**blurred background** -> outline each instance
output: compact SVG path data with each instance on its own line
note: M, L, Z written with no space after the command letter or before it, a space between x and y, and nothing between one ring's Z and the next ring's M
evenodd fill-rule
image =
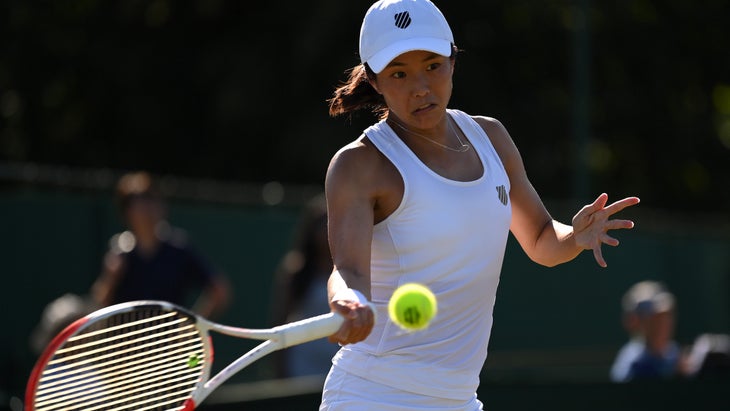
M112 198L115 180L126 171L144 169L158 177L169 204L171 222L187 231L197 247L231 280L232 301L220 322L252 327L269 326L275 269L291 243L298 218L307 201L321 192L329 158L376 119L364 113L351 119L328 117L326 101L346 70L358 63L357 44L360 22L371 1L252 2L217 0L153 0L36 2L0 1L0 272L5 283L0 346L0 406L20 410L27 378L35 360L28 339L48 303L66 293L85 294L99 274L109 238L123 227ZM610 267L601 270L587 252L570 264L550 269L535 266L510 238L497 303L489 358L483 371L480 397L491 409L662 409L707 403L721 392L716 382L684 382L619 386L608 382L609 366L627 337L621 323L621 297L628 287L644 278L663 281L677 298L676 340L688 346L702 333L730 333L730 50L730 3L718 0L688 1L441 1L435 1L449 20L462 53L458 56L452 107L502 120L520 149L532 181L556 219L568 222L578 209L604 191L613 199L637 194L642 205L623 214L638 223L634 230L617 234L622 246L604 251ZM319 379L269 386L274 375L266 359L236 376L206 407L227 410L246 403L252 409L316 409ZM216 352L218 362L229 362L242 348L239 342L223 340Z

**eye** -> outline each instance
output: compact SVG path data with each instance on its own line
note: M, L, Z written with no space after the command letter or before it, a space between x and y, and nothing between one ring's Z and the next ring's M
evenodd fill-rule
M400 79L405 77L405 72L401 71L395 71L397 72L393 72L391 76L396 79Z
M427 66L427 71L432 71L438 69L441 65L441 63L432 63Z

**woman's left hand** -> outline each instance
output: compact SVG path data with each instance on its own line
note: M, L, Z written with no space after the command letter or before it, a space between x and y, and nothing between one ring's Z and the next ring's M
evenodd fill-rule
M620 229L629 229L634 227L633 221L616 219L613 220L608 217L630 206L636 205L640 201L638 197L628 197L606 206L608 199L608 195L604 192L591 204L585 206L573 217L572 222L576 244L583 249L592 249L595 258L598 264L602 267L608 267L604 259L602 253L602 244L613 246L619 245L619 241L607 234L609 230Z

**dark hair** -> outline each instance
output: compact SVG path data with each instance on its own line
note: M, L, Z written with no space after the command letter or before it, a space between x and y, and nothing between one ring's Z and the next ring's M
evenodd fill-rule
M329 112L330 116L334 117L345 114L351 116L353 112L363 109L368 109L382 117L386 116L388 109L383 97L373 88L369 82L371 80L375 80L376 75L365 62L345 71L348 76L348 80L342 83L335 90L332 98L328 100L329 104Z
M334 117L345 114L351 116L353 112L363 109L368 109L382 119L388 116L388 108L382 95L375 90L369 82L376 79L377 75L365 62L345 71L348 77L347 81L343 82L334 90L333 97L328 100L329 104L329 112L330 116ZM449 58L454 61L459 50L456 46L452 44L452 52Z

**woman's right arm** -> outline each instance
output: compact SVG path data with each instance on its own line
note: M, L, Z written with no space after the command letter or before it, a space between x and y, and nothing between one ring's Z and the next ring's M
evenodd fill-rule
M347 320L338 332L330 337L330 341L346 344L358 342L366 338L374 324L374 314L367 301L360 300L370 300L370 272L371 244L374 220L374 211L377 195L377 160L377 154L373 147L357 141L341 149L333 158L328 168L325 183L328 219L328 237L334 268L328 282L328 295L332 309L343 315Z

